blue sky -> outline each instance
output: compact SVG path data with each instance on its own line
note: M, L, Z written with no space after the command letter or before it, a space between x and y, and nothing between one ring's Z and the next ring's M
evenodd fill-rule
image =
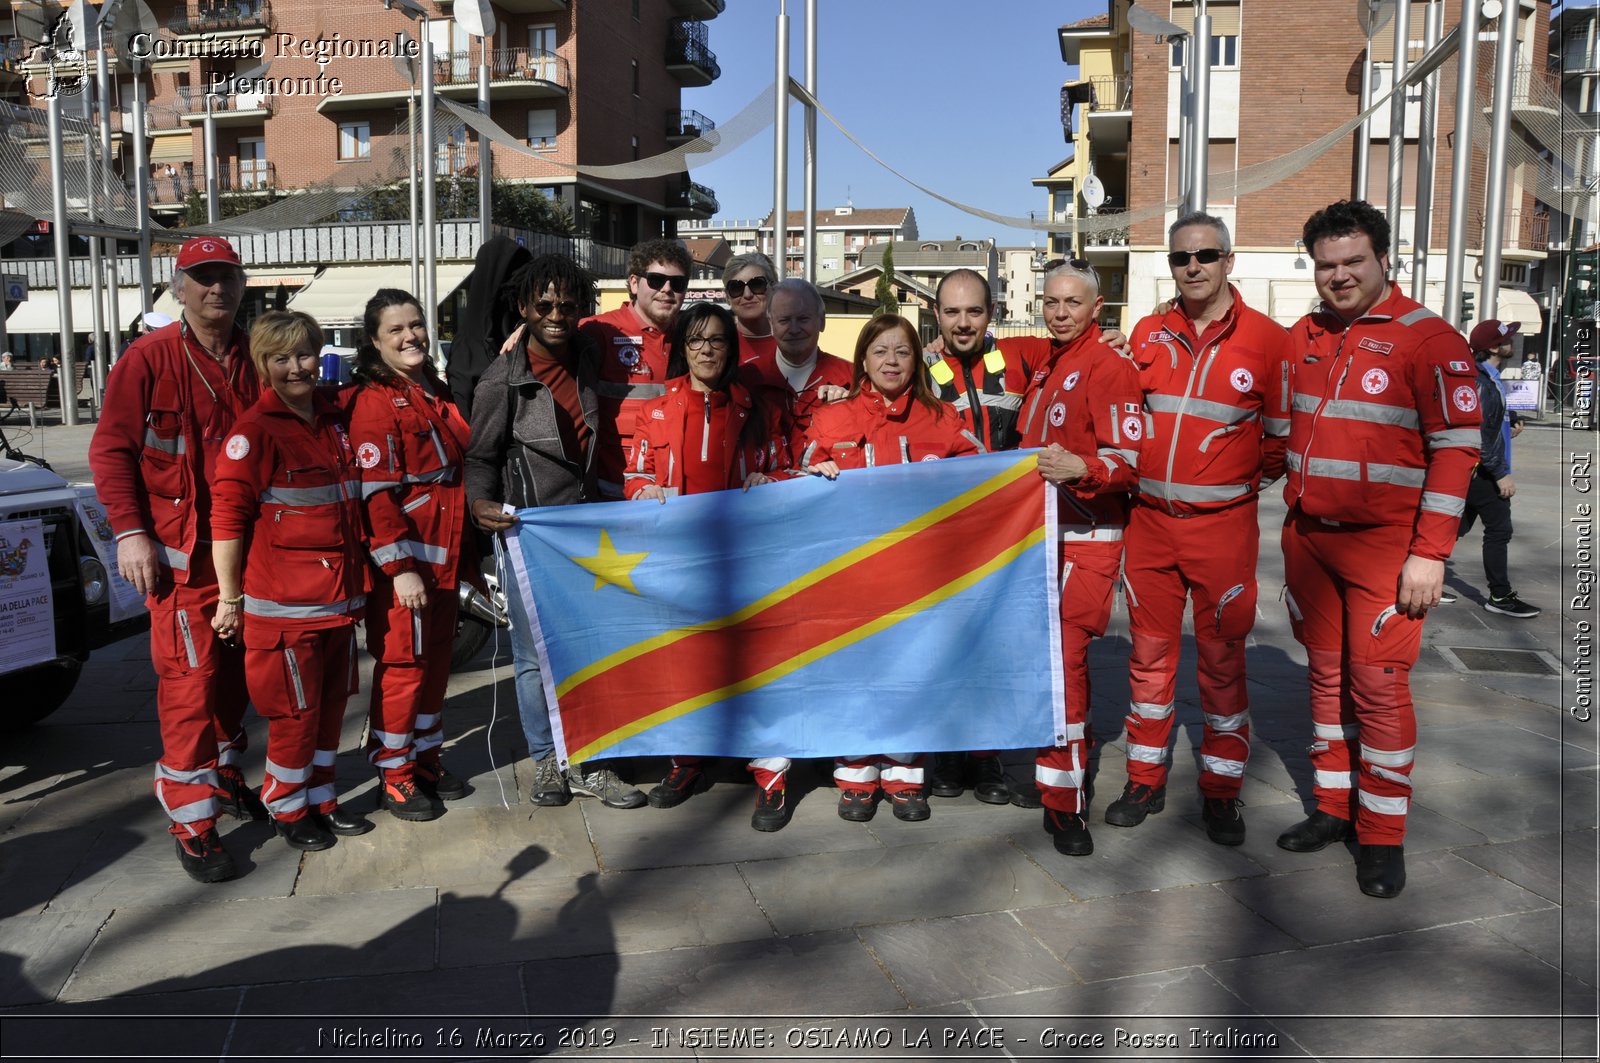
M948 197L1011 216L1045 209L1044 193L1028 183L1070 152L1059 122L1059 88L1072 70L1061 61L1056 27L1106 10L1105 0L819 0L818 96L847 129L899 170ZM821 210L845 203L847 196L858 207L913 206L922 237L994 237L1006 244L1043 243L1043 235L1000 227L929 198L876 164L819 116L817 201ZM709 24L709 42L723 73L710 87L684 90L681 104L720 122L744 107L773 80L778 0L729 0L726 11ZM723 218L764 217L772 207L773 136L770 128L723 159L693 170L693 179L716 190ZM796 103L790 113L790 210L802 203L802 109ZM789 0L792 76L803 81L804 0Z

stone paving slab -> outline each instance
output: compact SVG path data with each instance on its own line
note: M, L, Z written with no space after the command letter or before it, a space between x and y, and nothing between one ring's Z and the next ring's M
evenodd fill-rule
M598 870L582 813L577 807L545 808L523 805L514 809L461 807L460 801L450 803L444 815L433 821L418 823L402 821L382 812L371 814L376 829L362 836L341 839L333 849L305 861L295 888L296 895L311 896L430 886L463 894L488 894L517 880L569 885L580 876Z
M1352 926L1360 925L1363 935L1397 933L1425 927L1551 907L1548 900L1480 870L1449 853L1408 854L1406 890L1397 898L1382 900L1367 897L1356 888L1354 862L1265 879L1245 880L1219 884L1222 891L1304 944L1317 945L1349 940Z
M1268 1016L1315 1056L1367 1055L1377 1043L1391 1057L1503 1054L1509 1057L1552 1055L1558 1050L1559 1023L1551 1019L1508 1019L1504 1017L1558 1015L1569 998L1560 972L1476 924L1468 923L1208 965L1208 970L1247 1005ZM1397 1016L1381 1024L1369 1016Z
M1294 948L1295 940L1213 885L1136 893L1015 913L1019 923L1086 982L1163 971L1178 966Z
M1587 830L1529 838L1507 843L1469 847L1457 850L1456 855L1554 902L1593 909L1596 902L1596 881L1591 872L1596 866L1596 830Z
M1287 1039L1273 1023L1253 1013L1236 997L1200 967L1189 966L1152 974L1096 981L1087 984L974 1000L974 1011L994 1021L1006 1016L1006 1026L1019 1057L1074 1058L1222 1057L1303 1057L1306 1053ZM1276 1039L1276 1044L1244 1044L1244 1040ZM1223 1044L1208 1043L1207 1034Z
M250 919L242 919L240 906L226 903L154 907L120 907L113 913L61 995L62 1000L90 1000L115 995L301 980L309 974L325 977L365 975L369 977L433 968L432 950L415 948L418 940L427 941L436 923L436 892L428 888L328 897L256 899L250 906Z
M94 911L66 911L16 916L0 921L0 1006L53 1001L112 913L107 907Z
M1447 781L1416 793L1416 800L1483 834L1489 841L1504 842L1560 830L1575 830L1594 826L1597 788L1596 777L1580 772L1566 772L1503 777L1492 785L1465 780Z
M1420 736L1415 757L1414 774L1421 778L1438 777L1443 764L1455 765L1477 775L1493 777L1550 773L1562 770L1562 745L1559 741L1505 721L1472 723L1453 727L1432 727Z
M1078 978L1018 922L1016 914L1006 912L863 928L858 934L912 1005L937 1005L966 999L1074 983Z
M906 1007L906 1002L852 931L839 931L693 948L560 960L524 965L528 1014L579 1015L817 1015L889 1012Z
M492 896L440 897L440 965L446 967L693 947L773 937L773 930L738 871L731 865L585 874L575 881L553 885L517 882Z
M858 852L827 853L744 863L738 865L757 901L780 935L788 936L832 929L1053 904L1069 899L1060 885L1019 851L1003 841L958 840L932 845L912 845Z
M97 849L97 859L112 863L142 842L133 832L117 828L87 825L29 833L13 833L0 836L0 917L40 914L84 860L86 852L94 848L103 835L110 835L107 844Z

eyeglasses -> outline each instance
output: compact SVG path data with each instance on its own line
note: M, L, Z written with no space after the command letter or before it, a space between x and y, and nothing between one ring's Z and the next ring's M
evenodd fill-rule
M690 337L685 340L685 346L689 351L698 352L709 348L715 351L726 351L729 346L729 338L723 334L709 337L703 336Z
M763 296L768 292L769 282L764 276L754 278L748 281L732 280L725 282L724 288L730 298L739 298L743 296L747 288L752 295Z
M1174 268L1183 268L1188 266L1191 257L1203 265L1209 265L1218 262L1225 252L1216 248L1206 248L1194 252L1180 251L1170 252L1167 257L1170 266Z
M675 293L681 294L687 291L689 279L686 275L669 275L657 272L647 272L641 275L651 290L659 291L666 285L670 285L671 290Z
M570 318L579 316L580 312L579 304L571 300L556 302L545 300L539 300L533 303L533 308L538 317L548 316L553 310L559 308L564 316Z

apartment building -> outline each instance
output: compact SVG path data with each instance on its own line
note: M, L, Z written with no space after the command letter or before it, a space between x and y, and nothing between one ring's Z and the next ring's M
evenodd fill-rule
M1128 22L1129 0L1108 0L1106 14L1058 27L1062 60L1076 69L1061 90L1061 117L1073 154L1034 183L1045 191L1054 228L1050 234L1052 254L1071 246L1100 270L1108 303L1107 321L1127 323L1173 293L1162 255L1174 208L1122 226L1105 226L1105 213L1135 212L1179 198L1180 69L1187 40L1138 33ZM1393 20L1369 41L1354 10L1265 0L1208 0L1205 10L1212 20L1209 170L1213 178L1277 159L1360 114L1364 76L1381 96L1391 82ZM1229 222L1237 251L1235 280L1246 299L1282 321L1293 321L1316 302L1308 258L1296 245L1305 217L1335 199L1364 195L1381 208L1386 207L1389 129L1386 110L1324 154L1265 188L1231 197L1214 190L1206 209ZM1500 317L1539 320L1529 289L1532 265L1544 258L1548 242L1547 219L1533 196L1533 176L1526 167L1512 171L1508 184ZM1456 66L1453 58L1440 69L1429 253L1434 257L1424 301L1440 310L1451 176ZM1411 93L1405 111L1404 183L1395 241L1402 283L1409 287L1422 93ZM1549 0L1509 0L1507 18L1517 25L1519 84L1544 81ZM1469 218L1468 282L1481 255L1486 169L1484 137L1475 139ZM1487 110L1495 41L1502 20L1486 20L1477 48L1480 99ZM1187 30L1194 24L1193 2L1156 0L1141 5ZM1545 105L1538 91L1518 94L1513 135L1526 137L1534 110ZM1412 59L1421 56L1426 0L1400 0L1409 4ZM1098 208L1090 208L1083 194L1092 175L1105 195ZM1355 187L1364 135L1369 165L1367 188ZM1459 17L1459 4L1443 7L1446 34ZM1080 231L1091 214L1097 217L1094 234Z

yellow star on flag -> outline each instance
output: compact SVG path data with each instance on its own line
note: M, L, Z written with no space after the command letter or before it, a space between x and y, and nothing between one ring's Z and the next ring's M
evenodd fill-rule
M632 571L647 557L648 553L618 553L607 531L601 529L597 554L589 557L572 557L571 560L595 576L594 590L598 591L608 583L634 594L640 594L631 578Z

